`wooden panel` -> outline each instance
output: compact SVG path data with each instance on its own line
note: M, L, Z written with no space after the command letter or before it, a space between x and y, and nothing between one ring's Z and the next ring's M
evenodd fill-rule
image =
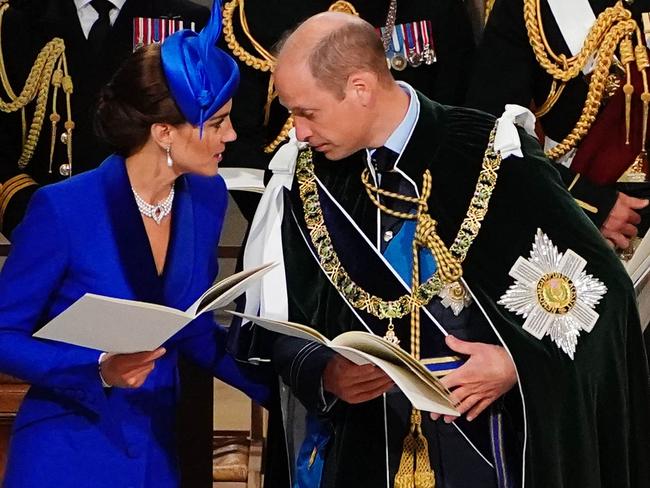
M11 427L13 420L12 418L2 417L0 415L0 484L4 478L5 469L6 465L9 441L11 432Z
M4 476L11 429L16 413L29 387L28 385L15 378L6 375L0 374L0 484Z

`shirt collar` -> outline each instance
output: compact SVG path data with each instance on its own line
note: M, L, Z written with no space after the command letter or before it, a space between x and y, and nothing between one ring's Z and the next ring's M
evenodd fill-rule
M90 4L91 0L74 0L75 6L77 10L79 10L85 7ZM113 5L119 10L121 10L126 2L126 0L110 0Z
M418 116L417 101L417 96L414 89L406 83L397 81L402 89L409 97L409 104L407 112L399 125L388 138L384 144L384 146L398 154L402 153L410 137L410 135L417 121Z
M407 83L398 80L397 83L400 87L409 97L409 103L407 111L404 117L398 126L390 135L383 146L393 151L398 154L394 167L395 169L400 161L401 155L409 141L418 119L420 108L420 103L416 93L412 86ZM376 149L366 149L367 155L367 159L369 166L371 157L375 150Z

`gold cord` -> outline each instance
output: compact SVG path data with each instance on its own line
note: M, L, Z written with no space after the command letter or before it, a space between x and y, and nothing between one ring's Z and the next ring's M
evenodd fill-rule
M253 69L271 73L264 110L264 126L269 125L271 104L277 97L272 74L275 68L276 58L254 38L250 31L245 13L245 0L232 0L223 6L223 35L228 47L235 56L242 62ZM278 146L288 139L290 131L293 127L293 117L289 115L280 131L273 141L266 145L263 149L265 153L270 154L274 152ZM247 38L257 53L257 56L250 53L238 42L234 33L233 18L235 9L238 9L238 16L241 28ZM329 10L343 12L358 16L358 12L351 3L343 1L337 1L330 6Z
M631 65L635 60L634 50L632 41L630 37L626 36L621 42L619 48L621 59L621 63L625 66L626 76L626 83L623 88L625 99L625 112L626 134L626 144L629 144L629 140L631 120L631 107L632 97L634 90L631 79Z
M7 75L3 55L2 36L1 32L4 14L8 7L7 3L0 5L0 79L10 101L0 100L0 111L10 113L21 110L22 114L23 140L22 151L18 161L18 167L23 170L31 161L39 139L45 117L47 102L51 83L54 87L53 92L54 103L56 103L56 94L60 83L66 95L68 118L67 125L73 127L71 112L71 103L69 97L72 92L72 82L67 73L67 65L65 57L65 46L63 40L55 38L46 44L39 53L31 69L22 91L17 96L12 88ZM26 129L25 107L36 99L36 104L29 130ZM55 132L58 115L54 106L50 119ZM55 137L51 139L50 156L53 157ZM69 141L68 152L68 164L71 164L71 141ZM56 67L63 67L64 76L60 76L60 70ZM68 135L71 137L71 128Z
M339 12L359 16L359 14L355 7L349 2L345 1L335 1L328 9L328 11L333 12Z
M224 5L223 12L223 35L228 47L239 60L251 68L264 72L273 72L277 59L255 39L250 32L246 17L244 0L232 0ZM242 30L257 52L258 56L251 54L245 50L237 40L234 33L233 20L234 10L238 7L240 25ZM268 154L273 153L282 142L288 139L288 134L293 126L293 118L289 116L276 138L262 149ZM271 73L264 110L264 124L268 125L270 117L271 104L277 96L277 92L274 86L273 77Z
M488 20L493 8L495 1L496 0L485 0L484 9L484 24L487 24Z
M482 221L487 213L489 202L496 183L501 157L499 153L494 151L495 126L490 134L478 181L467 212L454 243L449 250L436 232L436 222L428 213L428 200L432 187L431 171L426 170L423 175L423 184L420 198L402 195L379 188L369 183L367 167L362 173L362 181L372 202L384 212L400 218L417 220L416 230L412 245L413 267L411 281L411 292L391 301L372 295L355 283L344 268L337 255L325 223L320 203L314 169L311 148L299 153L296 171L299 193L303 206L305 223L322 268L338 292L355 308L366 311L380 319L389 319L385 340L398 344L392 320L411 314L410 353L415 359L420 360L420 308L426 305L449 282L457 282L463 274L461 264L480 229ZM435 488L435 475L430 464L427 439L423 435L421 427L421 412L413 407L411 416L410 429L405 438L399 468L394 481L394 488ZM432 250L437 262L437 269L425 283L420 284L419 247L426 247ZM379 202L374 193L418 205L416 215L393 211Z
M428 200L431 191L432 179L430 171L426 170L423 176L423 186L420 198L411 197L384 190L373 185L369 181L369 172L367 168L362 172L362 180L369 198L380 210L387 214L398 218L417 221L414 243L415 246L420 246L430 249L433 253L440 270L442 280L447 283L458 281L462 275L462 268L459 261L454 257L436 232L437 223L428 213ZM395 211L382 204L376 197L375 193L391 198L419 205L416 214Z
M567 136L557 145L548 151L547 155L552 159L558 159L574 148L588 132L596 118L607 87L607 80L616 49L625 38L633 34L637 28L635 21L631 19L631 13L623 7L621 2L604 10L598 17L590 31L580 52L572 57L567 57L563 54L557 55L550 47L543 28L541 15L540 0L524 0L524 17L530 43L536 58L541 67L558 82L565 83L579 75L581 71L593 57L597 62L590 79L586 101L577 124ZM544 113L548 112L560 96L552 91L543 106Z

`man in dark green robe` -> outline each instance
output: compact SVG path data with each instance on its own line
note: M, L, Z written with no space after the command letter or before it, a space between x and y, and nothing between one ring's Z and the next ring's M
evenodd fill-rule
M285 42L275 74L281 102L293 112L297 138L310 144L314 153L303 150L297 157L295 176L289 183L292 166L270 165L288 189L258 213L280 211L282 274L261 286L260 313L309 324L330 337L355 328L382 335L392 329L408 352L413 330L419 331L418 355L428 367L446 361L450 371L441 381L452 390L461 416L455 420L423 414L421 422L412 421L410 406L385 375L369 366L352 365L325 347L292 338L277 338L273 350L274 365L291 391L331 433L315 436L302 475L323 460L323 475L300 485L333 487L432 486L432 477L423 475L431 466L437 487L650 487L650 405L647 368L633 289L623 267L570 196L536 141L508 120L527 113L515 109L498 121L482 112L439 105L402 84L397 86L382 63L381 46L372 41L373 30L364 21L325 13L307 21ZM390 321L357 305L364 293L386 303L409 292L414 265L410 260L413 231L410 218L417 210L438 222L434 230L450 252L425 243L419 251L420 284L448 274L441 256L462 264L462 279L442 281L444 289L418 286L420 329L413 329L407 314ZM402 442L412 426L419 425L428 443L415 465L406 462ZM390 199L382 190L409 196L420 206L416 209ZM269 257L278 242L269 237L259 255ZM255 247L257 228L254 220L249 246ZM286 286L286 306L278 305ZM461 292L450 296L447 285ZM395 158L378 157L392 151ZM405 238L406 247L394 243ZM436 270L430 280L426 270Z

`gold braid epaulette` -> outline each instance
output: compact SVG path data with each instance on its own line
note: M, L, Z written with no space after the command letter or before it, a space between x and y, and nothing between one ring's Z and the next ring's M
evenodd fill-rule
M318 255L321 267L336 288L354 308L364 310L380 319L389 319L400 318L410 313L412 308L426 305L445 285L438 270L425 282L413 290L413 295L405 294L394 300L386 300L371 294L357 285L344 268L336 253L326 225L320 204L316 179L314 172L312 149L307 149L299 153L296 170L299 192L303 206L305 222L310 234L311 241ZM501 163L501 155L493 150L496 124L490 135L476 187L468 208L466 216L454 241L449 250L458 262L463 262L480 229L482 221L487 213L491 196L497 181L497 173Z
M65 45L62 39L56 37L46 44L39 53L33 65L23 88L20 93L16 95L9 81L6 71L2 42L2 26L4 14L9 7L8 3L0 4L0 81L10 101L0 100L0 111L7 113L22 111L23 139L22 151L18 161L18 167L23 170L29 163L35 151L46 115L46 108L51 84L53 88L53 97L52 112L49 118L52 126L52 139L50 151L50 171L56 137L56 128L61 116L56 111L57 89L62 88L66 96L67 119L65 123L67 151L68 155L68 166L71 166L72 148L72 132L74 125L71 114L71 103L70 98L73 91L72 81L68 73L65 55ZM36 99L35 109L28 132L26 126L25 107Z
M538 63L554 79L549 97L537 114L540 117L550 110L561 94L565 83L578 76L586 65L594 57L596 62L589 84L587 97L579 119L575 127L558 145L546 152L551 159L558 159L577 146L592 126L598 113L607 85L607 80L616 50L623 39L633 34L637 28L636 22L631 19L631 14L619 1L615 6L605 9L598 17L586 38L582 49L576 56L567 57L563 54L558 55L554 53L547 40L543 29L540 6L540 0L524 0L524 18L530 43ZM559 81L560 87L556 88Z

